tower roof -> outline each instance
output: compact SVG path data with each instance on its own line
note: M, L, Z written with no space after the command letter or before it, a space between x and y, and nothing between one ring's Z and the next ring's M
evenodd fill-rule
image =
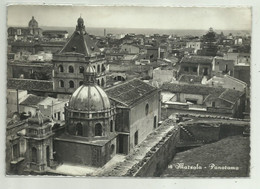
M80 17L77 22L76 30L74 32L68 41L64 46L60 52L61 53L78 53L83 54L86 56L90 56L94 54L98 54L101 52L99 48L97 46L94 40L92 40L88 33L85 31L84 20Z

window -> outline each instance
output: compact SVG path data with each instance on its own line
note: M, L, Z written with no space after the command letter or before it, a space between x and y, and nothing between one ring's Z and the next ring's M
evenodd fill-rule
M208 68L204 68L203 71L203 75L205 75L205 76L209 74L208 72Z
M69 81L69 86L70 88L74 88L74 82L73 81Z
M97 83L100 87L100 80L98 78Z
M83 85L83 81L80 81L79 84L79 86Z
M103 73L106 69L103 63L102 65L102 71Z
M77 123L76 128L76 134L74 135L79 136L83 136L83 127L81 123Z
M102 78L101 81L101 86L104 86L105 82L104 83L104 78Z
M97 68L97 73L100 73L100 65L98 65Z
M188 67L184 67L184 71L187 72L189 71L189 68Z
M74 69L73 66L69 66L69 73L74 73Z
M84 73L84 67L80 66L79 69L79 73Z
M212 102L212 107L215 107L215 102Z
M193 67L193 72L197 72L197 67Z
M145 115L148 115L149 111L149 104L146 104L145 109Z
M134 144L137 145L138 143L138 131L136 131L134 135Z
M110 123L110 132L113 132L113 120L111 120Z
M19 158L19 145L18 144L14 144L13 147L13 159L15 159Z
M37 163L37 149L34 147L32 147L32 154L31 158L32 156L32 161L33 163Z
M64 72L64 69L62 65L59 65L58 68L59 72Z
M61 80L59 82L59 87L63 88L64 86L64 82L65 81Z
M99 123L98 122L95 126L95 136L102 136L102 125Z

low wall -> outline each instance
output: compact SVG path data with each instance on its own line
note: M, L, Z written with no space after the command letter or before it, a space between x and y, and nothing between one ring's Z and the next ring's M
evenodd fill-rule
M126 175L125 176L146 177L155 177L155 176L159 177L166 168L173 158L177 152L177 150L176 145L179 140L179 129L178 127L168 132L165 137L164 137L153 147L149 150L143 159L136 164L130 169L128 171Z

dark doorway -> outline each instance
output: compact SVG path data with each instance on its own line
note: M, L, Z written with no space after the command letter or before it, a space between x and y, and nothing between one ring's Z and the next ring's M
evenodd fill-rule
M32 161L33 163L37 163L37 149L34 147L32 147Z
M118 140L119 146L118 153L122 153L120 154L124 153L124 148L123 150L124 143L124 139L123 135L119 135Z
M46 148L46 157L47 165L49 168L50 164L50 150L48 145Z
M137 145L138 143L138 131L136 131L134 135L134 144Z
M154 116L154 130L157 126L157 123L156 125L157 121L157 116Z
M58 120L60 120L60 112L57 113L58 117Z

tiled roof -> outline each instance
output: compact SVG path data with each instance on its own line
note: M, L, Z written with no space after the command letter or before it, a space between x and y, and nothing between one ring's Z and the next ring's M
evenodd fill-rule
M53 82L51 81L38 80L24 79L9 78L7 81L7 88L10 89L30 90L39 91L48 92L52 92L53 90Z
M226 89L219 97L221 99L225 100L234 104L241 96L243 94L242 92L230 89Z
M193 84L182 84L168 83L164 83L161 87L162 90L164 91L168 91L174 93L178 93L195 94L206 95L220 93L224 91L225 89L218 87L211 87L203 85Z
M150 94L154 91L158 89L138 79L134 79L124 83L107 89L106 92L111 99L116 101L120 103L125 106L130 106L132 105L139 100Z
M20 105L35 106L46 98L46 97L37 96L32 94L29 94L26 99L21 102Z
M65 45L60 52L61 53L66 53L71 52L83 54L86 56L89 56L94 53L100 53L100 49L97 47L95 43L87 33L83 34L76 31L75 31L71 37Z
M185 56L187 57L183 57L183 60L182 58L181 63L194 63L207 64L211 64L213 60L213 57L205 56Z

